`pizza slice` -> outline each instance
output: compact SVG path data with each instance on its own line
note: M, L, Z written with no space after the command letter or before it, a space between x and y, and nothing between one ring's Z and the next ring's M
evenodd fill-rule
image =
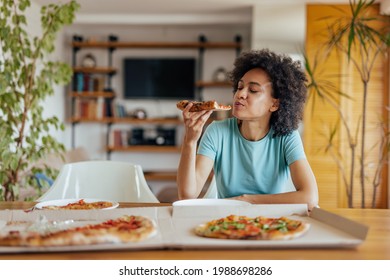
M210 221L205 224L199 226L195 229L196 235L207 237L221 239L256 239L260 236L261 228L256 226L252 219L245 216L230 215L220 219Z
M177 108L181 110L184 110L189 103L192 103L193 105L190 110L190 112L197 112L201 111L206 110L220 111L231 110L231 106L229 105L222 105L218 104L218 102L214 100L206 101L195 101L183 100L176 103L177 107Z
M259 217L255 218L256 223L258 223L261 228L261 239L268 240L285 240L294 239L299 237L303 235L309 230L310 226L308 223L298 220L292 219L285 217L275 218Z

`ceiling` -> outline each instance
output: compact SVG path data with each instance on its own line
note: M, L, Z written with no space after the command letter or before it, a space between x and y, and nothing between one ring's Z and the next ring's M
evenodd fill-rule
M263 5L267 8L274 7L282 7L286 5L303 5L306 3L348 3L348 0L107 0L76 0L82 6L77 13L77 17L74 23L122 23L126 24L135 23L218 23L251 23L252 9L254 5L258 7ZM69 1L41 0L32 0L40 5L46 5L52 3L63 3Z

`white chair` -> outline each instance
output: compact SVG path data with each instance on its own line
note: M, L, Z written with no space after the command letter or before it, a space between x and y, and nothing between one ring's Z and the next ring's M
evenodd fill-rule
M81 162L65 164L61 169L51 188L43 195L37 201L44 201L60 199L79 198L84 198L103 199L120 202L159 202L147 184L141 166L126 162L104 161L86 161Z
M203 198L213 199L217 199L218 197L217 187L216 182L215 176L213 176L211 181L209 185L207 190L204 195Z

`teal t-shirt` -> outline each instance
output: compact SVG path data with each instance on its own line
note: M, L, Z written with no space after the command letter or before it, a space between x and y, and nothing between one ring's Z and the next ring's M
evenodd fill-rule
M244 138L239 131L236 118L231 118L220 121L215 121L207 127L199 145L197 153L208 157L214 160L214 170L219 198L227 198L244 194L272 194L286 192L288 187L286 187L290 174L289 165L295 161L301 159L306 158L304 151L302 142L298 131L294 131L288 135L272 137L273 133L272 127L266 136L258 141L249 141Z

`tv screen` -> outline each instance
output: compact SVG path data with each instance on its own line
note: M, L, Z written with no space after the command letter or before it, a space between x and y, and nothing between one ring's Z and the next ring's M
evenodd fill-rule
M125 58L123 67L124 95L124 99L194 99L195 95L195 58Z

